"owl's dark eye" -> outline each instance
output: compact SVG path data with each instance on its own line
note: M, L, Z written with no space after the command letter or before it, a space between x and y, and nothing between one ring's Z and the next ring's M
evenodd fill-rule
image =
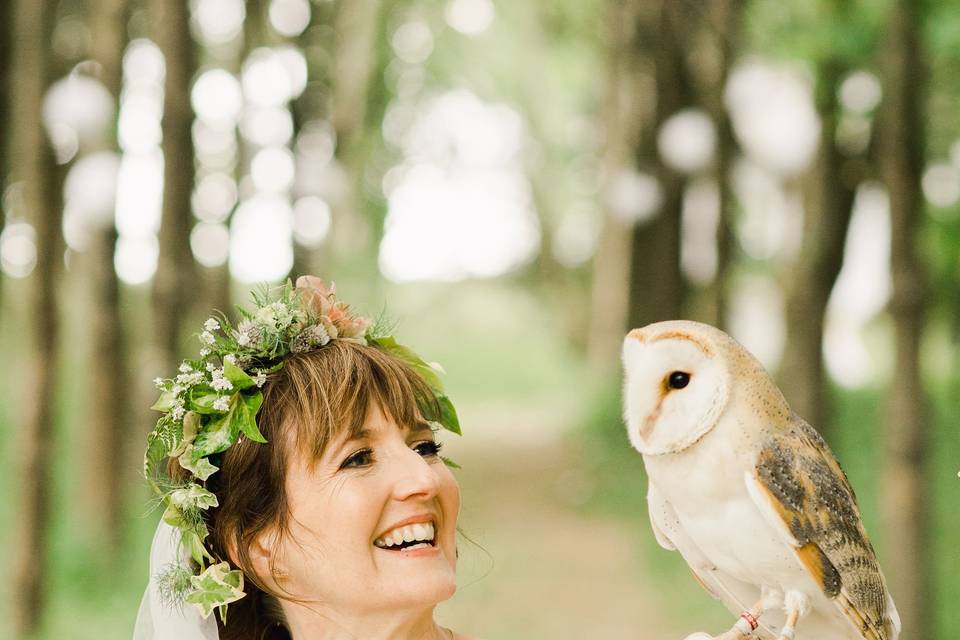
M668 378L668 387L671 389L682 389L688 385L690 381L690 374L682 371L673 371Z

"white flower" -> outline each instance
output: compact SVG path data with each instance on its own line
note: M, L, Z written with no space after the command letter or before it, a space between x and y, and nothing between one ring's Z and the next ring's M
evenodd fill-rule
M203 381L204 376L202 372L198 371L192 371L189 373L184 373L177 376L176 379L177 384L189 387L198 384Z
M215 338L213 334L209 331L205 331L200 334L199 338L201 342L207 345L213 345L215 342Z
M205 321L204 326L203 324L205 330L211 332L220 329L220 323L216 319L211 317Z
M216 365L210 362L207 362L205 366L206 366L206 370L211 373L217 369Z
M200 353L201 358L205 357L210 354L211 350L209 348L203 347L205 348L201 348Z
M244 333L236 335L236 341L239 346L248 346L250 342L250 338L248 334Z
M212 380L211 385L215 390L222 391L232 390L233 386L230 381L225 378L223 369L216 369L210 373L212 373Z
M212 406L216 410L225 412L229 410L230 400L230 396L220 396L214 401Z
M185 408L182 401L174 404L171 410L171 416L174 421L180 421L183 417L185 413Z
M192 367L187 362L183 362L179 367L180 372L185 374L189 373L193 371Z
M236 363L236 356L233 354L228 354L223 357L223 362L235 365Z
M259 389L261 387L266 383L266 374L261 371L255 375L253 379Z
M176 384L171 388L171 392L176 396L178 396L184 389L181 385L177 384Z
M255 319L261 324L273 327L276 323L276 317L273 306L275 305L271 304L260 308L255 315Z
M158 377L153 380L153 381L155 385L159 388L163 388L164 384L164 380L162 378Z

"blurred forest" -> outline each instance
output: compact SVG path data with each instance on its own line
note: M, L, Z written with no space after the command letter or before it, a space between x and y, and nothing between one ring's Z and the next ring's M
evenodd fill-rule
M199 347L192 334L210 311L244 303L255 284L311 272L336 281L344 299L373 315L385 308L406 343L444 363L466 435L447 446L462 465L464 547L460 592L439 610L443 622L481 638L679 638L700 628L717 633L733 622L692 580L680 559L656 546L647 521L642 460L628 448L619 413L619 346L627 328L678 316L710 322L728 330L776 373L793 408L825 434L851 478L904 624L903 640L953 640L960 589L960 478L960 12L951 0L66 0L1 0L0 5L0 354L0 460L11 473L1 506L0 638L128 639L147 577L147 552L155 521L139 471L156 378Z

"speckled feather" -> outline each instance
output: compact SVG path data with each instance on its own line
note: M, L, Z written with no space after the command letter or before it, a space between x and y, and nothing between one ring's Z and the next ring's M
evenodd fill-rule
M828 597L834 601L868 640L888 640L885 626L886 588L875 554L862 523L854 492L839 464L820 434L795 415L788 429L770 437L761 450L756 467L756 477L797 543L797 555Z

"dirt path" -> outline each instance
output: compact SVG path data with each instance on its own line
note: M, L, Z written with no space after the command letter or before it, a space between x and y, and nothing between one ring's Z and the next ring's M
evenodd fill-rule
M673 631L660 606L665 596L654 583L637 578L644 575L635 532L622 521L585 514L579 504L589 485L568 440L557 427L530 427L543 416L525 415L508 438L505 432L488 431L484 436L470 439L469 446L448 447L453 457L464 465L459 473L464 497L460 528L483 548L461 541L459 594L441 607L438 618L456 629L487 640L541 640L586 639L679 640L684 636Z

